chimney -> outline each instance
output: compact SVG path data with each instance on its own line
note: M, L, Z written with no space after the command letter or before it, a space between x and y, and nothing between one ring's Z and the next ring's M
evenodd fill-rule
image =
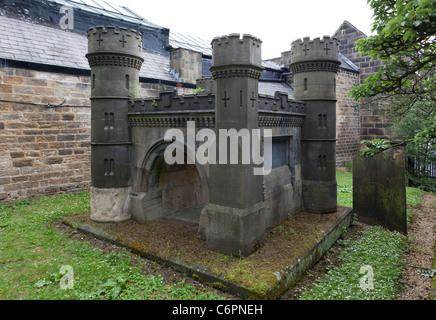
M171 68L177 76L180 82L189 83L195 84L197 79L202 77L202 53L182 48L178 48L170 51L170 66Z

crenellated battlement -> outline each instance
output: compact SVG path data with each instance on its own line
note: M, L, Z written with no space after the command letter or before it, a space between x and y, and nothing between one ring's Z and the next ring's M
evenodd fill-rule
M185 95L179 95L176 89L173 91L161 91L157 97L138 98L136 99L130 100L129 114L137 114L142 113L146 114L167 112L172 111L188 111L211 110L215 110L215 95L210 93L193 94Z
M212 64L214 69L232 65L252 66L258 69L262 69L261 50L261 40L249 34L244 34L241 38L240 34L233 33L227 36L217 37L212 40L213 59Z
M119 27L118 29L113 26L99 26L95 27L91 27L88 31L88 56L91 55L108 53L115 54L126 54L141 57L142 51L142 44L143 38L141 33L136 31L136 30Z
M323 38L310 39L310 37L305 37L302 39L298 39L292 42L291 47L292 56L291 57L291 63L293 64L301 62L316 61L338 61L339 55L339 45L340 41L334 38L327 36L323 36Z
M186 126L186 121L195 121L197 127L214 127L215 123L215 94L211 93L207 93L183 95L178 95L177 90L172 91L161 91L157 97L153 98L142 98L130 100L129 105L129 119L131 127L181 127ZM282 92L276 92L274 96L258 94L259 116L258 127L297 127L301 126L305 117L305 102L289 98L287 94Z
M211 78L200 78L196 80L196 82L197 88L202 89L203 89L203 93L215 93L216 89L216 85L215 80L214 80Z
M233 34L226 35L219 37L215 37L212 41L212 45L216 44L219 45L225 44L226 45L234 45L235 43L244 44L254 45L258 47L260 47L262 42L260 39L249 34L245 34L241 35L237 33L231 33Z

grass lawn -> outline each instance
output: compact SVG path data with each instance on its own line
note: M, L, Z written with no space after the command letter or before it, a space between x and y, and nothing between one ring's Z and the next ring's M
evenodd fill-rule
M326 275L317 279L317 283L301 295L300 299L305 300L390 300L394 299L402 291L401 276L404 270L404 256L407 251L407 237L397 232L392 232L377 226L367 226L357 239L353 241L341 239L337 241L343 248L338 257L340 265L332 265ZM352 207L352 174L337 170L338 194L338 204ZM423 191L413 188L407 188L406 192L408 208L408 219L413 212L411 208L418 208L421 204Z
M17 202L11 205L0 205L0 300L35 299L55 300L66 299L70 300L87 299L220 299L218 295L205 291L201 291L183 282L174 284L168 283L162 276L146 275L137 263L133 264L127 253L107 254L91 246L88 242L76 240L58 231L51 226L51 222L64 216L89 211L89 193L85 192L75 195L70 194L54 197L42 197L35 200L28 200Z
M65 216L90 211L89 193L84 192L75 195L71 194L18 201L12 204L0 204L0 300L11 299L50 300L73 299L160 299L222 299L216 292L198 289L185 282L170 283L162 276L145 274L138 262L133 263L128 252L108 254L92 247L89 242L77 240L56 230L51 223ZM378 227L371 227L362 234L358 241L350 242L343 240L344 249L340 259L342 265L334 267L312 290L305 292L302 299L392 299L399 291L398 283L402 270L405 247L405 237ZM352 175L338 170L337 174L338 188L338 205L352 206ZM374 290L364 291L359 285L359 280L371 270L365 269L362 275L362 266L371 266L374 277ZM407 201L410 207L419 207L423 191L407 188Z

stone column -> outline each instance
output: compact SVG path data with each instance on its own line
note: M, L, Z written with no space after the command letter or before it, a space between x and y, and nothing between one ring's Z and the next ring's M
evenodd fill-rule
M340 64L339 57L339 40L326 36L314 39L305 38L294 41L291 46L291 69L294 76L294 94L295 98L306 102L306 118L302 127L302 141L301 146L302 150L302 187L303 209L308 212L319 213L335 212L337 208L336 157L335 149L336 143L336 75Z
M129 219L128 209L130 193L131 150L132 146L131 131L128 120L128 100L135 96L139 80L139 73L143 60L141 56L142 50L142 35L133 30L111 27L102 27L90 28L88 32L88 52L87 57L91 70L91 219L100 222L117 222Z
M250 35L244 35L241 39L239 34L232 34L228 36L212 39L213 58L211 70L215 84L216 95L215 122L217 138L217 164L210 164L209 195L209 204L203 209L200 225L200 233L206 240L208 249L228 254L248 256L260 245L264 243L265 224L263 215L264 211L263 194L263 176L257 176L253 174L254 165L250 156L250 164L242 164L242 142L239 138L238 151L238 164L230 164L228 152L226 156L229 164L219 163L220 155L220 130L226 130L234 129L238 132L248 129L251 138L251 130L258 127L258 81L262 72L261 59L261 41ZM229 140L222 142L227 144L230 151Z

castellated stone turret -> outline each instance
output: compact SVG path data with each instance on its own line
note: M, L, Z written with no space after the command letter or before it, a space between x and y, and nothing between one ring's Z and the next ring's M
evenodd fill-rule
M212 41L212 46L213 52L212 61L212 65L214 69L231 65L244 65L256 67L261 71L262 70L261 47L262 41L254 36L248 34L244 34L241 39L240 34L231 34L227 36L215 37Z
M308 38L299 39L291 43L291 69L294 76L294 98L306 101L306 117L302 129L302 150L303 208L309 212L320 213L335 212L337 208L336 157L335 153L336 145L336 75L340 64L339 57L339 40L325 36L321 39L317 38L312 40Z
M251 129L258 124L258 81L261 75L262 70L261 49L261 40L250 35L244 34L242 38L237 34L231 34L228 36L218 37L213 39L212 46L213 51L211 72L216 84L217 105L216 116L216 122L220 124L220 128L225 129L235 128L236 129L244 128Z
M128 209L130 189L131 151L132 146L131 131L128 119L128 102L136 93L136 87L139 83L139 71L144 60L141 56L142 50L142 35L136 31L108 26L109 27L93 27L88 30L88 52L87 57L91 70L91 219L101 222L115 222L129 219Z
M241 164L242 147L238 144L239 164L210 164L209 193L209 202L202 211L200 223L200 234L206 241L208 249L224 253L247 256L264 243L265 223L264 213L265 207L263 200L263 176L253 174L254 163ZM231 34L223 37L214 38L212 42L213 57L211 70L215 84L215 132L222 130L249 130L257 128L259 123L258 82L262 71L261 48L261 42L258 38L248 35ZM217 146L220 145L220 137L217 135ZM219 159L221 151L218 147L217 158Z

